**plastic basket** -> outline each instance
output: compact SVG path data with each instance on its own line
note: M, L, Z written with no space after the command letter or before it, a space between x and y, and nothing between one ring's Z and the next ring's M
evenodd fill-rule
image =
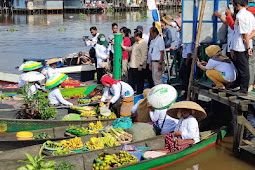
M59 148L50 148L46 146L46 143L43 144L43 145L46 150L55 151L64 149L63 148L63 146Z
M102 161L98 160L99 156L98 155L95 159L95 162L99 163L103 163L105 161Z

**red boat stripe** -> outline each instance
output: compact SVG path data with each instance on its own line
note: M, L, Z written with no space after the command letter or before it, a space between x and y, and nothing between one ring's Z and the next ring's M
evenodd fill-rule
M149 169L152 170L156 170L167 167L168 166L172 165L186 159L195 155L208 149L214 146L215 146L216 142L215 142L211 144L206 147L204 147L204 148L197 151L187 156L177 160L168 164L163 165L155 168ZM219 141L221 140L217 141L217 143L221 142Z

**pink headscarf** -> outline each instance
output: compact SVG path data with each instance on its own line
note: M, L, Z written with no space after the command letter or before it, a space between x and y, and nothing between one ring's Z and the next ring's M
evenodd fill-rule
M112 86L113 84L117 84L120 80L116 80L108 76L103 76L101 80L102 84L106 85L107 84L108 84Z

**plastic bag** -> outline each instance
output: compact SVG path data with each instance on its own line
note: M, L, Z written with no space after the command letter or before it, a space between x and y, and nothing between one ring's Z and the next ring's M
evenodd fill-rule
M119 118L114 121L113 124L113 128L115 128L115 129L119 127L123 129L127 129L131 127L133 123L132 122L131 118L129 117L122 117L124 118Z
M107 117L111 115L111 110L107 107L105 105L101 107L100 108L100 114Z

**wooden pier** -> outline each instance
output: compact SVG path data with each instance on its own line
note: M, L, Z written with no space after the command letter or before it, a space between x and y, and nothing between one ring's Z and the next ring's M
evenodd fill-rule
M245 156L246 158L248 153L249 154L248 159L253 158L253 162L255 159L255 142L253 141L246 140L244 139L244 135L246 131L250 131L252 135L254 135L255 137L255 130L246 118L248 114L249 113L253 113L254 109L253 108L253 104L255 104L255 95L251 93L248 93L248 96L243 96L239 97L230 92L226 91L219 91L211 89L211 84L213 83L209 83L205 82L206 83L199 83L197 86L193 85L191 89L192 93L191 99L194 101L198 101L198 94L203 95L208 97L216 101L229 107L230 107L231 112L232 116L232 120L231 122L233 130L233 151L234 155L241 158ZM247 158L243 159L247 160Z

